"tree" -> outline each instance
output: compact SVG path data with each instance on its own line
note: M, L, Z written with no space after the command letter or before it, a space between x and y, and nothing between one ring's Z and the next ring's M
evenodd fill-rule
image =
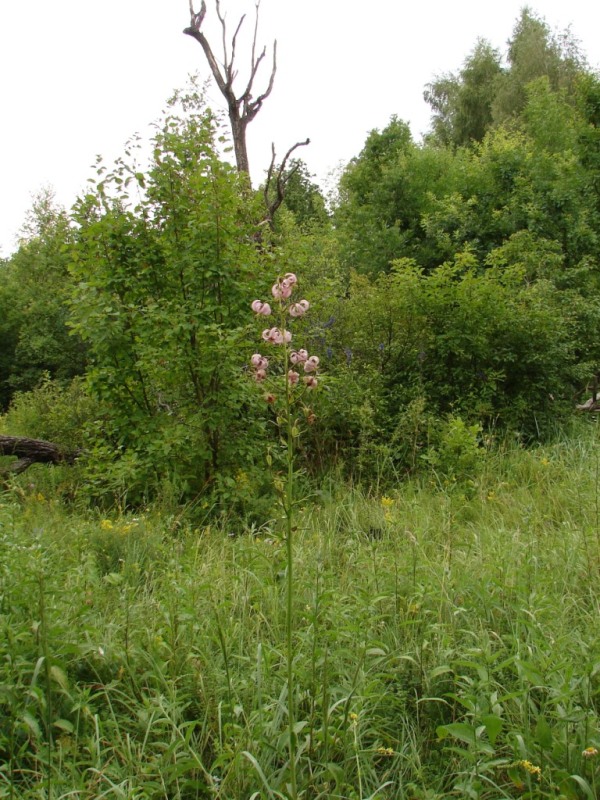
M254 82L261 64L266 54L266 47L257 56L257 40L260 0L255 1L255 22L251 50L251 61L250 72L244 91L238 95L235 90L234 83L238 74L235 64L237 39L245 18L245 14L239 19L228 50L227 43L227 28L225 18L221 11L219 0L215 0L216 11L222 30L222 66L220 66L211 46L202 29L202 25L206 15L206 4L204 0L198 13L194 11L193 0L190 0L190 25L183 31L200 43L216 83L226 101L234 148L237 170L249 177L250 171L247 144L247 127L256 116L273 88L277 65L277 41L273 45L273 55L271 71L266 90L254 98L253 93ZM305 141L295 143L286 153L280 164L276 167L276 157L274 144L272 148L272 158L268 172L264 195L267 210L266 219L272 227L275 214L283 201L289 175L286 171L287 164L293 152L299 147L308 145L310 141L307 137Z
M479 40L458 74L448 73L435 78L426 88L423 96L433 110L431 140L438 144L459 147L482 141L487 131L504 123L518 119L527 102L527 85L536 79L547 77L552 91L563 91L575 102L577 82L586 70L585 60L568 30L559 36L553 35L547 23L525 7L515 24L506 55L507 65L503 66L500 53L484 40Z
M155 135L151 168L142 175L127 156L110 173L100 164L98 184L77 206L78 227L73 269L77 279L72 306L75 327L88 344L92 362L87 374L91 392L100 405L97 427L89 433L95 446L89 468L97 470L91 478L100 491L123 491L133 503L167 485L177 499L189 499L201 491L209 491L254 461L263 430L261 415L251 413L260 400L242 372L249 355L245 339L250 303L262 270L255 238L260 197L247 194L246 180L219 159L215 151L215 121L199 96L175 97Z
M0 388L0 406L6 408L15 390L26 391L34 388L45 375L67 382L84 371L86 362L85 348L80 338L74 335L68 325L68 299L71 289L71 279L69 271L70 254L69 250L73 234L68 216L65 211L57 206L51 190L44 190L35 200L25 223L17 252L1 267L3 278L0 294L0 342L2 346Z
M15 352L19 337L21 318L19 303L18 287L12 276L8 261L3 261L0 265L0 410L4 410L8 407L12 394L10 379L15 361Z
M389 270L393 260L402 257L416 257L420 262L435 262L439 252L425 253L422 220L431 207L432 199L445 192L452 179L454 161L452 151L436 147L420 147L413 142L407 125L394 117L383 131L372 131L368 136L364 147L359 156L351 161L340 180L339 202L335 212L335 220L343 261L347 267L371 274Z
M546 76L553 91L563 91L574 100L576 84L579 76L585 72L585 61L574 38L566 31L560 36L553 35L547 23L525 7L515 25L507 52L508 67L498 85L498 90L493 105L493 116L496 124L518 117L527 103L527 95L526 88L530 82Z
M283 185L280 192L283 205L292 213L297 224L303 228L315 223L319 225L327 224L329 220L325 200L318 185L314 181L305 163L299 159L294 159L280 175L279 180ZM272 194L277 192L277 185L273 191L272 185L267 182L264 188L267 206L273 204Z
M462 146L481 141L492 124L493 118L492 109L498 86L499 80L503 73L500 55L490 44L480 39L473 51L466 60L458 76L451 73L438 77L426 87L424 98L430 105L434 113L432 121L433 139L443 145Z
M206 13L206 4L204 0L198 13L194 11L192 0L190 0L190 26L184 29L184 33L199 42L203 50L216 83L227 103L237 167L238 171L249 174L249 163L246 138L246 130L248 125L256 116L273 88L277 65L277 41L274 42L271 71L266 90L253 98L253 87L260 65L266 54L266 47L257 56L256 49L260 0L255 3L256 12L251 54L251 63L250 74L244 90L238 97L234 88L237 71L235 64L237 38L246 16L241 16L232 38L229 51L227 47L227 31L225 19L221 12L219 0L215 0L217 14L222 28L223 40L222 69L214 55L211 45L201 29Z

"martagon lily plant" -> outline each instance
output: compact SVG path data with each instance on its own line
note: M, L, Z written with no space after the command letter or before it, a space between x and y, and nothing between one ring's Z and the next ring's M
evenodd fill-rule
M282 439L285 443L286 480L279 495L285 521L286 565L286 641L287 663L287 702L289 745L289 777L288 792L292 800L297 799L297 763L298 753L295 708L293 621L294 582L293 577L293 521L295 504L294 489L294 462L295 444L300 432L297 411L302 408L306 422L312 424L315 418L311 409L304 401L305 395L318 387L319 357L310 354L304 349L294 349L292 345L292 333L285 327L295 318L301 318L309 311L310 303L304 299L295 302L291 299L298 282L295 274L287 273L272 286L273 306L258 299L252 302L251 307L257 317L276 317L278 326L262 330L262 339L269 348L273 348L273 354L268 356L258 353L253 354L250 360L254 380L259 384L265 384L265 400L276 407L278 423ZM281 374L270 365L274 361L282 370Z

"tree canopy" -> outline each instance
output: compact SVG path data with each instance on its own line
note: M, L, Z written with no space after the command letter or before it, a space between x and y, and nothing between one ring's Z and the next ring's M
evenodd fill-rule
M525 439L540 437L569 414L587 381L600 372L600 350L595 337L600 319L600 82L569 35L555 36L545 22L526 8L518 18L505 56L480 39L457 72L434 78L425 91L432 108L431 134L416 142L407 124L395 115L382 130L373 130L339 178L336 201L329 207L307 166L289 153L258 191L220 157L218 145L225 133L196 87L176 93L155 129L149 166L139 170L134 139L112 168L99 159L95 181L69 214L43 194L35 204L17 254L0 264L0 402L7 411L6 431L38 439L53 435L78 448L85 439L90 460L82 459L91 494L133 504L166 493L182 502L235 503L240 496L254 510L268 492L258 461L266 440L276 463L278 443L270 409L247 382L249 302L289 271L303 276L303 293L320 309L302 329L308 343L321 356L329 379L300 453L306 475L340 464L352 474L368 472L381 457L393 472L415 470L449 425L513 431ZM80 434L75 433L68 414L78 419ZM54 408L48 426L39 420Z

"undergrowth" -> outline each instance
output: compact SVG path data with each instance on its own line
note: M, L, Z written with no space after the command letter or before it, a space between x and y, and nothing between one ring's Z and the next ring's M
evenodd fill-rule
M597 634L600 551L600 486L596 431L537 450L510 448L485 454L477 471L462 482L435 474L375 497L339 483L326 484L299 515L294 548L296 590L293 622L298 796L304 798L439 800L443 798L596 798L600 772L600 643ZM106 518L70 513L32 484L0 498L0 798L178 798L277 798L286 797L287 749L285 544L280 520L246 534L233 536L226 527L181 525L154 513Z

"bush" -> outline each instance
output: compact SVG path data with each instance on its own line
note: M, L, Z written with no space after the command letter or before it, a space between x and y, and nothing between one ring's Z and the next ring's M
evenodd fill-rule
M475 258L467 251L427 276L410 261L397 262L393 273L371 281L364 276L353 276L348 296L338 303L334 323L327 332L333 384L336 379L353 388L347 395L340 390L329 413L339 429L353 431L342 443L355 452L360 441L368 441L369 452L375 453L374 445L384 445L396 470L413 469L427 446L435 420L454 419L445 433L462 431L469 439L473 426L517 432L525 440L549 435L571 414L574 391L585 379L591 364L581 363L581 348L592 319L598 318L595 306L569 294L543 278L531 283L517 267L480 269ZM358 415L356 398L362 396L368 404L369 414Z
M83 378L76 378L66 385L46 375L34 390L27 392L17 392L7 413L0 418L0 429L5 435L21 436L51 441L69 450L85 447L85 429L93 419L97 410L94 402L88 392Z
M89 347L92 365L88 371L89 385L103 412L90 432L91 448L88 477L93 496L136 505L164 496L165 490L175 502L195 502L200 495L209 499L223 479L249 467L262 451L261 439L265 428L264 412L243 371L251 353L247 329L251 319L249 307L259 282L255 276L264 271L255 239L258 210L244 180L216 156L216 124L198 96L175 97L155 135L152 165L146 175L136 171L135 164L120 160L110 174L100 165L98 181L93 191L80 201L76 213L78 224L73 270L78 282L72 305L73 325ZM141 201L131 189L132 185L141 191Z

